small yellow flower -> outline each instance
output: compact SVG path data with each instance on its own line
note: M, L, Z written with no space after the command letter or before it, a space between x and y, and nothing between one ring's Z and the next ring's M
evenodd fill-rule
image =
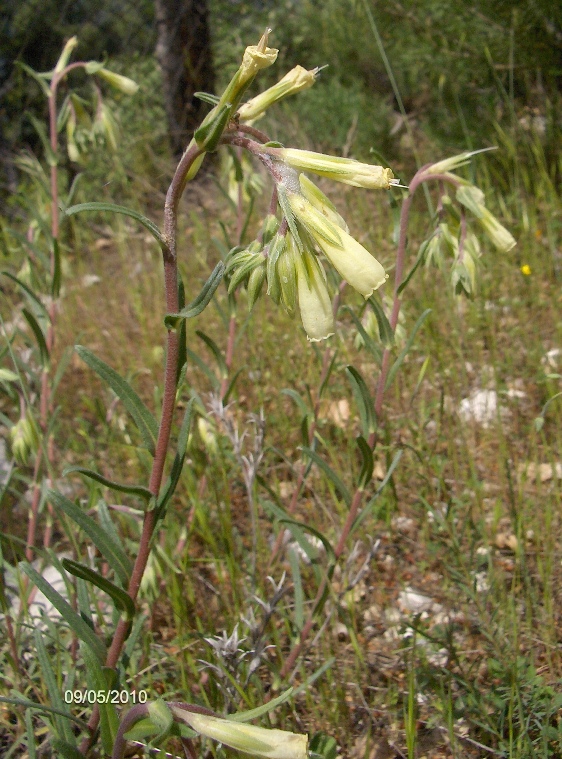
M524 276L530 276L532 271L530 266L527 264L525 264L520 267L520 270Z

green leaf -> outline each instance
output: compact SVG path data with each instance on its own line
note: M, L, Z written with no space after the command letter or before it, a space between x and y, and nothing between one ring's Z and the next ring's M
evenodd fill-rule
M132 565L125 553L121 544L116 543L113 538L78 506L61 494L53 490L47 490L47 500L68 515L89 537L124 585L127 587L132 569Z
M208 121L200 126L194 133L194 138L199 148L209 152L215 151L226 127L230 119L232 108L231 103L226 103L217 109L216 113L211 116Z
M383 480L374 495L366 506L356 518L350 530L350 534L354 532L369 514L375 502L389 481L402 456L402 450L398 451L391 464Z
M194 399L192 398L187 405L182 424L178 438L177 450L169 476L158 498L156 507L157 515L157 519L162 518L166 506L176 489L182 470L184 462L193 411Z
M362 339L366 349L370 352L378 365L380 366L382 361L382 352L372 337L367 333L360 320L349 306L343 306L343 310L344 310L349 312Z
M258 718L271 711L283 703L289 700L294 690L292 686L275 698L251 710L233 713L225 716L225 718L230 721L244 723Z
M25 283L20 280L9 271L3 270L0 274L9 278L17 284L29 298L33 304L37 306L39 310L44 316L46 318L50 320L50 316L46 308L40 299Z
M148 502L153 497L153 493L147 488L143 486L128 485L115 482L90 469L78 466L72 466L64 469L62 474L64 478L69 474L76 472L96 481L113 490L136 496Z
M220 378L225 379L228 375L228 370L222 352L212 339L200 330L196 330L197 335L209 348L213 354L218 365Z
M134 618L136 611L134 602L126 592L90 568L80 563L67 559L62 559L62 566L71 574L93 584L109 595L114 602L116 607L126 621L130 621Z
M337 349L335 349L331 360L327 370L324 378L319 388L318 393L318 398L322 397L323 393L327 386L335 365L337 354Z
M79 749L63 740L58 738L53 738L51 743L52 747L56 753L56 756L65 759L83 759L83 754L79 750Z
M62 698L59 684L52 668L51 663L44 644L42 634L38 628L34 628L34 633L35 649L41 672L48 691L51 704L57 709L64 712L69 712ZM69 720L57 714L54 718L58 736L63 738L71 745L76 746L76 742L71 727Z
M55 238L53 241L53 273L51 287L51 293L54 299L59 298L61 282L61 266L60 247L58 242Z
M100 718L100 732L102 744L105 754L111 755L119 726L119 720L115 705L111 703L98 703ZM99 690L106 694L111 688L113 683L107 679L111 677L112 672L106 672L104 668L96 658L86 646L82 646L81 651L85 665L89 688L93 689L97 693Z
M205 374L211 383L212 387L216 390L220 387L220 382L213 371L209 368L205 362L193 351L187 347L187 355L190 360L198 366L201 371Z
M194 300L178 313L174 314L167 314L164 319L165 326L170 330L177 329L178 323L186 319L192 318L200 314L206 307L212 298L224 275L225 265L221 260L216 266L209 278L204 285L200 293Z
M193 97L195 97L206 103L210 104L214 106L220 102L220 98L217 96L206 92L198 91L193 94Z
M144 226L157 241L164 252L170 253L168 244L158 227L148 218L138 212L126 207L104 202L89 202L75 205L67 208L64 212L67 217L85 211L110 212L116 213L131 217Z
M312 758L319 757L323 759L336 759L337 755L337 743L334 737L331 736L321 731L314 734L309 743L309 754Z
M105 661L106 653L106 649L103 643L95 634L84 620L78 615L61 595L27 562L20 562L18 566L22 570L53 605L80 639L88 646L98 659L101 662Z
M335 661L335 657L331 657L320 667L301 684L295 689L293 696L297 695L308 690L311 684L313 683L329 669L333 665Z
M244 366L236 371L228 385L225 393L224 394L222 399L223 405L226 405L231 394L234 389L236 382L240 374L248 367Z
M353 394L356 401L360 417L364 437L367 438L376 431L376 417L373 400L370 394L365 382L360 374L354 366L348 365L345 370L352 387Z
M27 745L28 759L36 759L37 755L36 750L35 734L32 718L32 714L31 709L27 708L25 712L25 721L27 737Z
M301 631L304 625L304 594L302 585L302 581L300 569L300 563L296 551L289 547L288 554L287 552L293 580L294 616L294 622L298 631Z
M15 382L19 381L19 375L11 370L0 367L0 382Z
M48 75L39 73L26 64L20 60L15 60L14 63L22 69L26 73L33 78L40 87L44 95L48 98L50 97L50 89L48 85L45 80L48 76L50 79L50 72Z
M40 354L41 365L45 368L48 364L49 360L49 353L44 335L34 315L26 309L22 309L22 313L30 327L36 339Z
M47 163L51 167L56 167L58 162L57 157L51 146L50 141L45 124L40 121L31 113L26 113L41 141Z
M311 458L324 472L339 492L347 506L351 507L351 497L347 488L336 473L331 468L315 451L307 447L302 447L301 449L303 453Z
M24 699L15 697L6 697L0 696L0 703L5 703L23 707L31 710L48 714L58 714L71 720L80 727L81 730L87 730L88 728L87 723L81 719L67 712L66 710L62 711L50 706L45 705Z
M360 436L355 440L360 450L362 457L362 465L358 482L358 489L364 491L367 485L371 481L374 465L373 452L372 450L363 436Z
M301 397L298 392L292 389L284 389L280 392L286 395L292 399L295 403L300 411L302 416L306 418L313 418L313 413L308 407L305 402Z
M154 455L155 444L158 434L158 426L155 419L137 394L125 380L112 368L83 346L78 345L74 347L81 359L104 380L122 401L125 407L135 422L141 434L144 446Z
M423 262L425 258L426 251L429 244L434 235L432 235L429 239L422 242L419 249L417 256L413 265L409 272L400 285L397 290L397 294L400 295L409 283L411 279L415 272Z
M394 333L383 309L380 301L375 296L370 296L368 300L372 307L376 317L381 341L385 348L391 348L394 344Z
M387 390L391 385L397 373L407 354L411 348L418 331L432 310L433 309L425 309L416 322L405 346L389 371L385 385L385 390Z

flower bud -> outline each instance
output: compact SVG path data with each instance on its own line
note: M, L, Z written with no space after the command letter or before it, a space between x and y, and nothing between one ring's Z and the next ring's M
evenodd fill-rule
M218 453L218 447L216 435L212 426L204 417L198 417L197 424L199 434L207 452L212 457Z
M248 309L251 311L261 291L265 279L266 269L265 263L262 263L254 268L249 277L247 286L248 300Z
M71 55L73 51L78 44L78 37L73 35L66 43L55 67L54 72L59 73L64 70L67 65Z
M478 188L472 185L466 185L458 188L456 193L457 199L460 203L469 209L475 216L492 242L500 252L506 253L516 246L516 241L508 230L502 226L493 214L484 206L484 193Z
M349 232L347 224L338 212L335 207L327 197L318 187L303 174L299 174L299 181L302 193L307 200L320 211L331 222L345 231Z
M277 159L284 162L293 168L304 171L309 171L349 185L370 189L389 189L391 185L399 183L394 178L392 171L388 168L361 163L353 159L331 156L310 151L285 148L269 148L268 152Z
M102 67L96 73L105 80L113 87L126 94L133 95L138 91L139 85L131 79L108 70Z
M10 429L10 437L13 456L17 463L24 466L29 462L30 456L38 451L39 443L39 436L36 424L31 414L28 409L25 415L18 420Z
M197 714L175 706L171 706L172 711L176 717L182 720L198 733L232 748L245 753L270 759L307 759L307 750L308 740L307 736L276 729L268 729L205 715Z
M239 108L238 112L239 120L242 122L254 121L261 117L270 106L284 98L300 91L311 87L315 81L318 68L309 71L298 65L287 73L281 80L271 87L250 100Z

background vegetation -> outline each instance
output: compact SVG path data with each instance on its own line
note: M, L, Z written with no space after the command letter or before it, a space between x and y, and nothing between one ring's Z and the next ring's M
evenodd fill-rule
M369 495L374 494L398 450L401 459L339 576L312 644L293 676L297 687L327 662L331 666L271 718L277 725L318 734L317 749L330 756L332 735L343 755L355 757L442 756L562 757L561 697L562 451L562 355L561 142L562 10L549 0L510 3L490 0L367 3L350 1L211 2L215 68L222 85L235 70L242 51L269 24L280 59L259 81L260 89L297 63L309 68L329 64L314 88L278 106L258 125L288 146L311 147L376 162L379 153L406 185L418 165L464 150L497 145L500 150L477 159L467 171L492 199L492 208L519 241L505 257L485 249L477 297L461 304L440 274L426 273L407 288L403 325L408 334L425 308L433 309L387 399L383 434ZM298 474L301 414L283 387L317 400L322 352L308 345L299 327L264 298L248 318L241 296L232 375L241 368L230 413L251 446L261 408L266 422L258 497L257 577L252 578L252 521L241 463L225 425L207 412L193 428L185 471L141 594L148 633L133 653L135 678L128 687L205 704L220 712L256 706L280 687L279 666L302 624L299 589L313 586L313 568L282 552L269 564L276 529L263 501L289 504ZM83 172L74 201L105 200L134 206L158 220L172 169L157 69L152 53L155 36L151 3L68 3L22 2L2 12L0 129L4 157L41 148L26 114L46 115L37 85L12 64L17 57L40 71L51 68L65 37L78 33L80 59L110 57L111 68L140 82L135 98L108 95L119 130L116 150L101 137L90 142L82 167L67 161L60 182L67 188L80 167ZM131 381L148 406L158 407L163 340L160 259L154 243L128 221L98 215L75 221L64 231L64 288L57 328L56 358L76 342L86 345ZM117 480L139 481L148 466L126 412L75 356L59 385L55 477L68 465L92 466ZM219 165L187 191L180 222L181 268L187 287L194 294L235 237L236 219ZM319 408L317 440L323 456L348 484L359 467L353 442L359 422L343 369L352 360L374 382L372 362L357 347L353 322L340 318L335 368ZM394 209L376 196L322 185L362 242L392 270ZM7 171L1 213L4 267L18 271L23 254L6 230L26 232L30 220L22 200L36 191L17 167ZM346 508L315 466L298 501L296 517L330 534ZM32 633L21 627L22 668L18 669L6 641L0 691L49 703L48 687L30 655ZM9 565L22 558L28 471L22 467L1 501L2 552ZM121 509L120 526L132 549L140 531L134 499L113 503L107 489L86 486L73 475L60 482L90 508L102 496ZM187 385L205 401L218 376L213 357L190 325L187 342L205 363L188 367ZM5 757L30 755L22 713L1 704L0 745ZM216 305L204 312L204 331L224 349L229 314L226 293L220 290ZM496 393L497 413L483 425L469 411L477 392ZM428 234L428 207L417 198L409 255ZM51 650L56 679L61 685L73 663L65 640ZM0 311L5 322L17 318L20 297L4 280ZM9 392L0 398L3 439L18 413ZM62 523L55 528L53 547L62 552L72 545ZM273 645L254 674L248 668L258 646ZM395 91L379 49L377 33L389 59ZM8 443L0 451L0 468L12 459ZM279 583L285 571L284 596L265 577ZM343 301L358 307L361 300L346 292Z

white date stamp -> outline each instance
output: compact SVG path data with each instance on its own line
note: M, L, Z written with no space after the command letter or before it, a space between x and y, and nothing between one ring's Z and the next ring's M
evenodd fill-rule
M132 691L114 689L110 690L96 690L92 689L84 690L76 689L78 690L65 690L63 694L65 704L78 704L82 705L89 704L112 704L119 705L145 703L148 701L148 695L146 690Z

